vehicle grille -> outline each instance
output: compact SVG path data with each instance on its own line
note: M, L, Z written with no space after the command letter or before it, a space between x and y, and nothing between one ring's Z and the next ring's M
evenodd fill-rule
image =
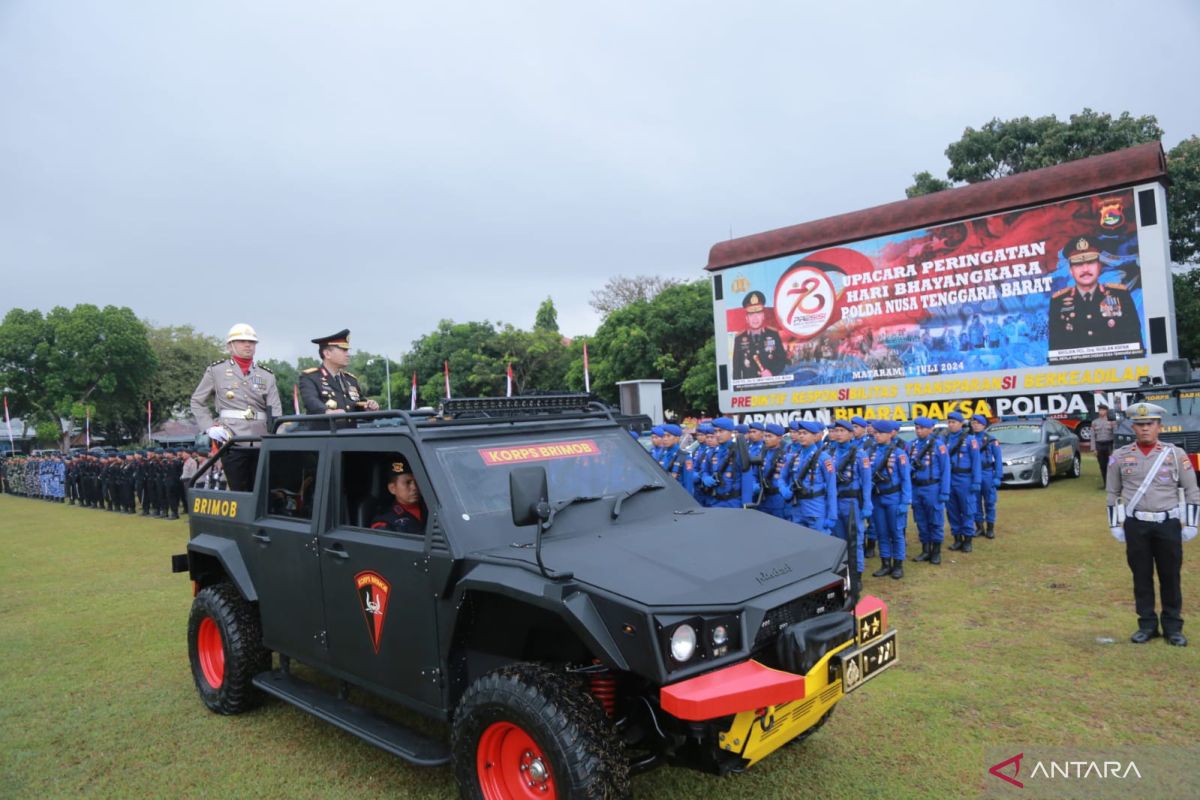
M761 624L755 638L754 649L767 645L775 639L780 632L792 624L803 621L824 613L840 610L844 603L842 585L838 583L768 611Z
M1177 445L1189 453L1193 453L1200 452L1200 431L1185 431L1183 432L1161 433L1160 440L1168 442Z

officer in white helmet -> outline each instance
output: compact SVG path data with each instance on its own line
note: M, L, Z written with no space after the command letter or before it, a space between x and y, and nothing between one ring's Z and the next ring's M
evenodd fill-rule
M223 443L236 436L260 436L268 432L267 416L280 416L283 411L274 374L254 360L258 338L254 329L249 324L239 323L230 328L225 342L231 357L214 362L206 368L199 384L191 398L190 408L200 426L215 443ZM230 447L221 458L230 489L234 491L251 491L253 487L258 458L258 448L251 445ZM215 406L215 419L209 408L210 396Z

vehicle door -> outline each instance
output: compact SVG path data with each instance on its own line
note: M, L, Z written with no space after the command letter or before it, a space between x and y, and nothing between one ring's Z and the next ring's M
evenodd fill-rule
M326 499L314 488L325 485L326 458L322 457L323 442L309 439L293 441L273 441L260 460L257 516L245 548L247 567L258 593L264 641L269 648L310 663L324 662L326 654L322 633L325 629L323 605L320 598L321 562L318 556L315 522L321 515Z
M330 662L334 669L394 699L434 709L441 707L441 694L435 594L427 557L427 538L436 525L437 502L411 439L389 434L386 442L365 445L348 438L334 443L332 457L330 525L319 537ZM371 525L397 504L388 489L388 476L399 461L415 476L425 509L423 533L406 533Z

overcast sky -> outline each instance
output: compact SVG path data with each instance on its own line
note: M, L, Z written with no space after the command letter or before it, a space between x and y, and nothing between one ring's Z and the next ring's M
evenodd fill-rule
M914 171L945 175L945 145L992 118L1097 111L1157 115L1168 148L1200 130L1200 4L1193 0L1155 2L855 3L763 2L487 3L18 0L0 0L0 309L122 304L158 325L188 324L217 336L239 321L257 326L263 359L310 355L309 339L350 327L355 347L398 356L441 320L501 320L528 329L543 298L553 297L565 335L591 334L598 322L587 301L614 274L701 278L710 245L721 240L901 199Z

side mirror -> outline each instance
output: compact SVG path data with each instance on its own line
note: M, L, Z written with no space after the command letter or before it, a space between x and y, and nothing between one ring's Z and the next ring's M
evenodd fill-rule
M540 466L514 468L510 474L510 499L513 524L519 527L533 525L540 521L546 521L550 515L550 508L548 500L548 486L545 468Z
M1048 439L1049 442L1056 442L1060 440L1060 435L1056 434L1049 434Z

